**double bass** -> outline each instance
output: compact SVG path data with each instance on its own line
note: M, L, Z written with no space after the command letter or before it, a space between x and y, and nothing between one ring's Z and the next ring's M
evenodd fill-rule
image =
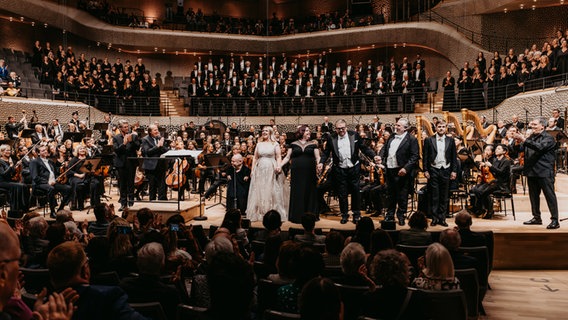
M167 186L175 190L177 190L181 186L185 184L187 179L185 173L189 167L189 162L185 159L179 159L179 158L174 161L173 167L169 174L166 177L165 181Z

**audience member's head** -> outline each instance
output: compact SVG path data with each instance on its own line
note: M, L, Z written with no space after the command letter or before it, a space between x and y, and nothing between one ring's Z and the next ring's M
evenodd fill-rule
M81 244L72 241L68 241L61 244L52 249L47 258L47 265L52 283L56 289L79 285L89 284L90 276L90 272L88 260Z
M276 210L270 210L264 215L263 220L263 226L269 231L273 231L278 230L281 226L282 225L281 216Z
M138 250L136 263L140 274L158 276L161 274L161 271L165 263L165 254L162 245L156 242L152 242L146 244Z
M362 245L356 242L351 242L345 246L341 254L340 259L341 268L344 275L349 276L353 276L357 275L360 267L365 264L366 260L366 256L365 251Z
M448 250L440 243L433 243L429 245L425 253L425 266L424 274L428 277L432 279L454 279L454 268L452 260Z
M131 240L132 233L132 229L129 223L124 218L117 217L109 224L108 233L108 237L110 245L109 253L109 257L113 258L131 256L133 255L133 246Z
M311 246L302 246L299 251L294 260L293 264L293 268L295 276L295 281L299 286L303 286L306 282L312 279L312 278L320 276L323 270L324 266L322 255L316 249Z
M241 217L242 217L241 213L239 209L229 209L226 213L222 222L221 227L227 228L231 234L232 234L236 233L239 228L241 228Z
M234 253L234 249L233 244L228 238L224 237L216 237L208 243L205 248L205 256L207 261L211 261L214 255L220 252Z
M310 213L307 213L303 215L301 219L301 223L306 233L313 233L315 226L316 222L316 218L314 214Z
M370 252L371 256L373 256L380 251L394 248L393 242L389 234L385 230L381 229L376 229L371 233L370 242Z
M38 238L42 239L45 238L48 227L48 224L44 217L39 216L29 220L29 234L31 238Z
M461 237L458 231L454 229L446 229L441 232L439 241L448 251L453 252L457 251L461 244Z
M64 209L60 210L59 210L56 215L56 222L63 223L70 221L74 221L73 215L72 211Z
M46 231L46 238L49 242L50 247L52 248L64 242L68 237L68 233L67 229L63 223L57 223L57 222L50 225L49 226Z
M19 262L21 254L19 240L15 233L6 222L0 220L0 300L0 312L3 310L9 300L13 295L18 283L19 267L18 261Z
M151 209L147 208L143 208L138 211L137 211L136 215L141 228L144 230L149 229L154 220L154 213Z
M299 307L301 319L308 320L336 320L343 319L342 312L342 305L341 296L339 290L330 279L317 277L311 280L303 287L299 299Z
M289 240L282 243L276 263L278 272L282 277L290 278L294 278L293 263L295 255L300 251L301 245L293 241Z
M455 216L455 223L459 230L467 230L471 227L472 223L472 219L471 215L466 211L468 210L460 210Z
M207 276L210 293L211 303L209 310L213 319L250 319L250 308L253 295L254 283L254 273L252 267L244 260L238 256L230 252L217 252L209 262L209 266Z
M416 229L422 230L426 230L428 226L428 222L426 217L424 213L421 211L417 211L410 216L409 221L408 223L411 228Z
M340 232L336 231L330 231L326 236L325 242L326 252L331 255L339 255L342 251L344 247L345 239L343 235Z
M393 249L389 249L387 250L379 251L374 257L371 264L370 274L372 279L374 279L375 283L384 287L406 287L409 285L410 275L410 270L408 260L399 252Z
M100 223L108 223L107 208L107 204L103 203L101 203L94 206L94 214L97 222Z

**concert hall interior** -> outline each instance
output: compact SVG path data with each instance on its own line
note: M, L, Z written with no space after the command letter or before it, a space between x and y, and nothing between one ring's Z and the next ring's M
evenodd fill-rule
M568 231L563 223L568 214L568 145L565 120L568 116L568 5L562 0L303 0L148 0L21 0L0 2L0 319L111 319L123 317L138 319L564 319L568 275Z

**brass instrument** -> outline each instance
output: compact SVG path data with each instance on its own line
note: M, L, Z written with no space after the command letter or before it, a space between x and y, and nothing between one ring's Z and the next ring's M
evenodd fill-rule
M333 165L333 159L331 156L325 161L324 166L324 168L321 173L317 176L317 185L321 185L325 183L326 182L331 169Z

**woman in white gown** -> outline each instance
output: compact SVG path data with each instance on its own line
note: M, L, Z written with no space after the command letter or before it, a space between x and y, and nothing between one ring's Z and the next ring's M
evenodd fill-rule
M246 214L247 218L253 221L257 221L262 220L264 214L270 210L275 210L280 213L282 221L287 221L289 202L289 187L281 168L281 155L280 146L276 140L274 134L272 127L266 126L263 130L256 147L251 170L251 181L248 198Z

